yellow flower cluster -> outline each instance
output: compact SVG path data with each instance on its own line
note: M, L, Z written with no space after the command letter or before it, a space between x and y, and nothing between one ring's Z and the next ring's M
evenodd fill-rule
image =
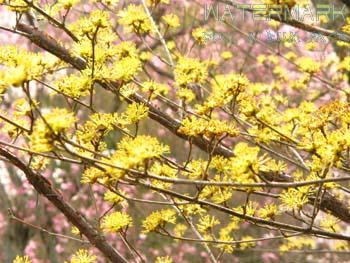
M165 4L169 4L170 2L170 0L147 0L146 2L148 6L155 6L161 3Z
M296 60L297 65L301 68L302 71L310 74L314 74L318 72L319 72L320 68L321 68L321 64L317 62L312 58L308 57L302 57Z
M206 210L199 205L197 204L189 204L187 205L183 205L179 206L182 212L185 216L198 215L198 214L201 215L207 212Z
M211 33L208 30L202 27L198 27L200 28L197 28L192 31L192 35L194 39L195 39L198 44L202 45L206 44L206 43L208 39L208 35Z
M258 213L259 217L263 218L264 219L274 219L275 217L278 213L278 209L277 205L273 204L268 204L263 207L264 208L259 209Z
M257 212L258 204L256 202L250 201L246 204L232 209L241 214L243 214L249 216L255 216L256 212ZM234 220L243 221L242 219L234 218Z
M76 35L82 39L86 38L91 40L92 39L93 39L97 31L103 29L107 29L111 27L110 18L108 12L106 12L99 10L94 10L86 17L82 17L74 23L69 26L69 29Z
M90 76L85 74L77 73L79 74L72 74L61 79L56 81L56 85L58 88L58 90L67 95L73 98L79 98L79 97L88 95L92 85L92 80Z
M210 233L210 232L215 226L220 224L220 221L216 218L214 216L206 215L199 219L199 221L197 225L198 231L202 233L202 234L206 234Z
M169 152L169 147L164 145L160 144L156 138L148 136L140 135L135 138L125 137L117 144L117 151L112 155L110 159L104 158L103 161L111 165L102 165L105 169L105 171L92 167L85 170L81 179L81 183L88 183L93 184L99 180L105 184L116 181L125 176L127 170L134 169L143 169L148 166L150 160L160 158L161 155ZM119 168L112 167L114 166Z
M43 119L36 120L33 131L29 138L30 140L29 145L31 150L38 152L51 152L54 148L54 143L61 134L66 136L68 131L76 121L76 118L73 113L69 112L65 109L55 108L50 112L43 115Z
M0 84L0 88L4 89L9 86L17 87L21 86L26 82L38 78L45 72L53 69L59 65L58 60L51 55L45 55L38 53L32 53L22 49L11 46L4 46L0 48L0 65L2 64L6 67L0 71L0 75L1 79Z
M206 63L200 61L196 59L185 57L180 57L176 65L175 70L175 80L178 86L182 87L186 87L190 84L203 84L206 80L208 75Z
M168 256L164 257L157 257L155 263L173 263L173 260Z
M105 150L106 146L102 139L111 131L113 130L113 125L117 125L117 121L115 115L106 113L98 113L90 115L89 120L86 121L84 125L80 126L77 132L76 131L77 140L82 147L92 150L102 151ZM91 155L91 153L84 152L85 155ZM79 151L83 152L82 150Z
M235 99L243 100L244 97L239 95L244 92L248 92L247 90L250 85L250 83L248 79L245 75L232 73L227 75L219 75L215 76L211 83L212 92L209 95L205 102L201 105L196 107L199 114L203 114L209 112L215 108L221 107Z
M145 162L153 158L159 158L161 155L169 152L169 147L165 145L160 144L156 138L144 135L140 135L133 139L129 137L123 138L119 144L118 142L118 149L112 158L116 161L119 160L122 164L124 168L130 169L145 165Z
M220 54L220 55L224 60L228 60L232 58L233 56L233 54L229 51L225 51Z
M185 88L181 88L177 91L176 95L178 99L179 98L180 100L186 102L184 103L189 103L195 99L195 95L194 93L191 89Z
M124 230L132 225L132 221L131 217L127 214L123 212L113 212L102 219L101 227L104 232L111 232L109 233L119 232Z
M13 261L13 263L30 263L32 262L29 258L28 256L22 256L24 257L20 256L16 256L16 257Z
M66 12L76 6L80 1L81 0L58 0L54 5L50 6L47 8L45 8L46 12L52 16L54 16L58 14L63 11L64 12Z
M99 169L98 169L95 167L91 167L87 169L83 172L81 179L81 183L84 184L92 184L96 183L100 178L102 180L106 176L104 172Z
M148 117L148 107L145 105L141 103L132 103L130 104L129 104L126 111L122 114L122 118L129 124L138 123L140 120L145 118Z
M95 263L97 258L96 257L96 256L88 251L89 250L83 249L79 249L71 258L71 259L70 263Z
M291 237L287 239L286 239L280 247L280 251L283 252L289 251L292 250L299 250L307 248L312 249L316 247L316 244L314 239L306 237Z
M198 159L190 161L187 165L187 171L182 174L191 179L202 179L206 176L207 178L212 172L216 172L213 181L219 182L223 180L226 181L232 181L242 183L252 183L256 182L258 172L265 166L262 165L268 161L264 156L259 156L260 151L259 147L251 147L245 143L238 143L234 149L234 157L229 158L225 158L221 156L214 156L207 169L208 163L209 162ZM201 197L210 198L217 203L221 203L229 199L232 195L228 187L217 187L209 186L202 190ZM205 175L205 170L207 170L207 174Z
M137 34L146 34L154 31L153 30L152 24L150 18L146 13L143 7L144 6L139 5L129 4L127 8L122 10L118 13L119 18L118 22L125 27L127 32L133 32Z
M137 103L133 103L128 105L126 111L121 114L116 113L112 114L108 113L97 113L90 115L89 120L86 121L84 125L80 126L76 134L79 144L93 151L102 151L106 149L106 145L103 140L105 136L109 134L113 129L117 127L122 130L128 131L126 126L132 124L137 123L142 119L148 117L148 108L143 104ZM92 154L80 149L78 150L88 156Z
M208 199L210 198L214 203L221 204L229 200L232 196L232 189L231 189L227 187L206 186L205 186L199 195L201 199Z
M104 193L104 200L114 205L123 204L125 200L124 198L117 194L109 190Z
M342 27L342 31L346 33L350 34L350 18L348 17L346 21L348 22Z
M130 57L123 59L115 63L112 68L112 78L116 80L121 80L125 82L127 82L131 80L141 69L141 61L137 58L133 57Z
M171 178L177 178L177 175L178 171L170 166L165 164L162 164L158 162L155 162L150 169L150 172L155 175L160 176ZM172 185L171 183L163 182L165 181L156 180L152 180L152 185L159 188L164 189L169 189Z
M307 195L304 192L297 189L290 188L282 193L280 196L280 200L282 201L282 207L288 210L293 209L295 209L300 210L308 201Z
M162 18L167 25L172 28L176 28L180 26L180 21L178 16L174 14L167 14L169 15L164 15Z
M12 11L21 12L19 13L27 12L29 10L29 6L26 2L22 0L2 0L1 2L0 0L0 5L2 2L8 3L8 4L7 8Z
M143 225L144 233L146 233L158 230L160 228L164 228L168 223L173 224L177 223L176 222L176 213L174 210L170 209L165 209L167 210L161 210L153 212L143 221Z
M298 0L263 0L264 4L273 5L277 5L275 4L282 5L286 5L290 8L292 8L296 3L297 5Z
M205 136L209 138L213 138L214 137L219 138L224 135L234 137L238 135L239 133L238 129L231 123L227 123L221 120L211 119L207 120L191 116L182 121L181 125L178 131L188 136L194 137L199 136Z
M323 228L328 231L338 233L341 229L338 223L339 223L339 220L332 216L328 215L327 214L325 218L321 220L320 225Z
M188 228L187 225L180 223L178 224L176 224L173 230L175 236L176 235L178 237L183 237Z
M154 81L148 81L143 83L142 90L144 92L146 92L150 94L151 98L155 98L158 95L167 95L169 91L169 89L168 85L160 83L158 83Z

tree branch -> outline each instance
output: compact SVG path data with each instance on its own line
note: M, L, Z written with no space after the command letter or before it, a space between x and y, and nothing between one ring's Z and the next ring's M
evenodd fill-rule
M110 246L103 235L97 230L77 211L69 204L63 200L63 196L56 190L55 190L51 184L46 178L39 174L35 173L24 163L14 155L1 147L0 148L0 155L7 159L15 166L23 172L30 183L36 190L39 193L46 197L56 208L60 210L73 225L77 227L82 234L85 235L92 245L99 249L103 254L104 256L113 262L119 263L126 263L127 261L124 257L117 252L114 248Z
M57 43L57 41L35 28L22 24L18 24L17 29L25 33L27 38L35 44L66 62L70 64L77 69L81 70L85 68L86 64L82 59L76 58L70 55L69 51ZM145 103L149 108L149 116L154 120L182 139L188 140L191 139L187 136L178 132L178 128L180 127L181 123L148 102L140 95L136 93L132 98L135 101ZM329 194L321 204L321 209L331 212L335 216L345 222L350 223L350 211L345 204L332 195ZM221 155L228 158L233 156L233 152L229 149L221 145L211 145L208 140L199 137L191 138L193 143L202 150L206 152L212 152L217 155ZM274 174L267 173L263 174L264 178L270 181L285 182L292 182L292 178L285 174ZM116 85L116 83L106 84L108 83L99 82L99 84L107 90L111 90L111 86ZM308 199L311 204L313 203L312 198Z

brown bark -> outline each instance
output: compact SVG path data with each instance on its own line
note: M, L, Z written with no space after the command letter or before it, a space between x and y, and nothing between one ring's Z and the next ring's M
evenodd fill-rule
M112 262L121 263L127 262L127 260L121 255L111 246L108 243L103 235L96 229L76 210L68 203L64 200L62 195L57 191L53 187L47 179L41 175L32 171L28 166L14 155L6 150L0 147L0 155L6 158L10 162L24 173L27 179L30 183L36 190L40 194L46 197L56 208L60 210L73 225L77 227L82 234L88 239L90 243L102 252L102 254Z
M24 33L26 33L28 38L35 44L75 67L75 68L80 70L85 68L85 63L83 60L72 57L66 49L59 45L56 41L37 29L31 27L20 23L17 28ZM149 116L162 125L174 134L181 138L187 140L191 138L178 132L180 122L155 107L146 101L142 96L135 94L133 98L136 101L145 103L149 108ZM347 205L330 194L326 194L326 199L322 201L320 208L329 212L343 221L350 224L350 211L347 206ZM205 152L212 151L212 148L207 146L210 145L209 141L203 138L192 138L192 143ZM285 174L275 174L277 175L264 174L265 179L282 182L289 182L293 179ZM232 151L221 145L217 145L214 151L214 154L232 158L233 154ZM111 85L104 83L99 83L106 89L111 90ZM309 202L313 205L313 198L310 196Z

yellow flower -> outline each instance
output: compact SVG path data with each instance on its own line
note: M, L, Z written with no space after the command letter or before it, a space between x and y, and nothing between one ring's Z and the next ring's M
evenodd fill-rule
M219 240L222 241L229 242L233 242L234 240L227 231L224 230L226 229L221 229L220 231L220 235ZM234 250L234 245L227 244L223 244L223 243L221 244L217 244L216 247L220 249L222 252L227 253L232 253Z
M108 191L104 193L104 200L110 203L115 205L123 203L125 200L124 198L117 194L109 190Z
M244 99L237 96L245 91L249 87L250 83L247 77L243 74L237 74L234 73L226 75L216 75L212 81L211 80L212 91L207 99L203 105L202 113L208 112L217 107L221 107L230 102L237 97L244 102Z
M25 1L21 0L9 0L9 4L8 9L12 11L21 12L25 12L29 10L29 6L28 5Z
M176 94L177 98L178 98L187 103L189 103L195 99L195 95L193 91L187 88L180 88L177 92Z
M350 19L348 16L347 21L347 23L342 27L342 31L346 33L350 34Z
M72 226L71 231L72 234L77 235L81 235L80 231L76 226Z
M17 99L14 103L15 109L14 115L19 116L27 116L31 111L31 107L29 103L28 103L26 99L22 98L21 99ZM36 107L38 105L37 103Z
M80 145L91 150L97 150L101 151L105 150L106 146L102 139L111 131L113 130L114 126L120 124L117 120L117 116L109 113L97 113L90 115L89 120L86 121L84 125L80 126L76 134L77 140ZM91 153L88 152L81 149L77 150L85 156L91 156ZM119 128L123 128L122 123Z
M157 257L155 263L171 263L174 261L168 256L164 257Z
M107 79L117 80L121 80L125 82L127 82L131 80L141 69L142 64L139 58L133 57L127 57L121 60L117 60L113 65L111 69L110 76L106 76Z
M193 160L189 162L187 166L188 172L183 172L185 176L187 176L191 179L195 179L202 178L204 175L205 170L208 162L200 159L198 160Z
M37 171L43 171L48 165L50 160L51 159L40 156L37 156L33 157L30 167L34 170Z
M195 39L198 44L202 45L206 44L206 43L208 36L209 32L208 30L201 27L197 28L192 31L192 35L194 39Z
M151 59L153 55L151 52L145 51L143 52L141 52L140 56L140 60L144 62L151 60Z
M101 224L101 228L102 228L104 232L111 232L109 233L118 232L124 230L128 227L132 225L132 221L131 217L127 214L123 212L114 212L104 217Z
M98 27L98 31L102 31L107 28L111 28L111 24L110 20L109 13L104 11L98 10L92 10L87 17L83 17L79 19L74 23L70 25L69 29L76 35L81 38L86 38L90 40L95 36ZM91 45L91 40L90 43Z
M305 205L308 201L308 199L306 195L297 189L294 189L290 188L290 189L283 191L281 195L280 194L280 198L284 207L287 209L301 209L303 205Z
M180 26L180 21L178 16L174 14L169 14L162 17L162 18L169 27L176 28Z
M91 253L87 250L83 249L80 249L72 256L71 261L70 263L92 263L96 262L96 256Z
M258 216L264 219L274 219L274 218L278 213L278 207L274 204L267 204L262 208L258 210Z
M125 26L127 31L129 32L133 32L139 34L143 34L152 32L153 30L152 24L149 16L145 13L144 8L140 5L129 4L127 8L119 12L118 15L121 18L117 21L122 25Z
M24 82L28 80L28 75L26 70L24 66L22 65L17 66L19 67L12 67L7 69L7 72L5 76L5 82L9 85L11 85L15 87L19 87L23 85Z
M291 237L287 239L285 239L283 244L279 247L282 252L286 251L295 250L300 250L304 248L315 248L316 244L315 240L314 240L311 238L306 237L302 236L304 237Z
M54 145L55 137L59 134L67 134L68 131L76 121L74 114L69 112L65 109L54 108L51 112L43 115L44 120L40 119L36 121L34 125L33 132L30 136L30 147L33 151L40 152L48 152L54 149Z
M98 169L94 167L89 167L91 168L86 169L83 174L81 179L81 183L84 184L92 184L96 183L99 178L103 178L105 175L105 173L99 169Z
M146 233L157 230L160 227L164 227L168 223L175 224L176 222L176 213L174 210L170 209L165 209L167 210L163 210L152 212L143 222L144 233Z
M338 232L340 231L340 226L338 224L339 220L332 216L328 215L323 219L321 220L320 225L323 228L328 231L337 233Z
M296 64L299 66L302 71L308 73L313 74L319 72L321 68L321 64L315 61L313 58L309 57L302 57L296 60Z
M169 41L166 43L169 50L172 50L176 48L176 43L173 41Z
M232 196L232 190L226 187L206 186L205 186L200 194L200 198L209 198L215 203L220 204L225 202L231 198Z
M256 212L258 205L256 202L249 201L245 206L239 206L241 207L234 208L234 210L242 214L244 214L250 216L254 216Z
M180 57L177 64L176 63L175 72L175 80L177 84L181 87L185 87L190 84L198 83L199 84L203 84L206 80L208 75L207 68L206 64L196 59L185 57Z
M221 53L221 56L224 60L228 60L232 58L233 56L231 52L229 51L225 51Z
M350 56L347 56L343 58L343 59L339 64L337 68L340 70L341 70L345 71L350 72Z
M92 80L88 75L79 73L78 75L73 74L56 81L56 85L58 88L58 90L67 95L74 98L79 98L79 97L88 95L92 85Z
M157 162L150 168L150 172L153 174L170 178L177 178L178 171L170 166L165 164L161 164L158 162ZM173 183L169 183L159 180L152 180L152 185L162 189L167 189L171 188L172 184Z
M235 157L231 159L232 163L236 166L240 167L238 171L244 171L246 172L252 170L256 173L259 169L260 164L259 163L259 158L258 156L260 151L259 147L250 147L247 143L241 142L235 146L234 151Z
M150 97L153 98L157 96L155 95L167 95L169 91L169 89L168 85L152 81L148 81L143 83L142 90L144 92L148 92L153 95Z
M31 263L31 261L28 256L16 256L16 257L13 261L13 263Z
M118 145L118 149L115 155L117 159L119 154L119 156L125 156L130 162L130 164L143 164L145 160L159 157L163 154L169 152L169 147L165 145L160 144L156 138L144 135L140 135L133 139L129 137L125 137Z
M74 123L76 120L76 118L73 113L69 112L66 109L54 108L51 112L43 115L43 117L46 121L49 127L56 133L63 133L67 131Z
M178 224L176 225L175 226L173 231L174 233L177 237L182 237L185 233L188 227L184 224Z
M81 1L79 0L58 0L56 4L53 7L54 10L51 12L49 13L52 15L59 12L63 9L65 10L69 10L70 9L76 5Z
M249 242L251 240L253 240L253 237L249 236L243 236L241 240L242 241L246 241L248 242L241 243L240 244L240 248L243 249L251 248L255 246L256 244L256 243L252 241L253 242Z
M147 2L146 2L148 6L155 6L159 4L159 3L168 4L169 4L170 0L147 0Z
M334 242L334 250L339 251L348 251L350 247L349 246L349 242L344 240L338 240Z
M188 216L200 214L200 215L203 214L207 211L200 206L201 205L195 204L189 204L187 205L183 205L179 206L179 207L184 215Z
M137 103L135 102L133 103L128 105L128 106L127 110L123 113L122 118L123 118L129 123L137 123L142 119L146 118L148 115L148 107L145 105L141 103Z
M209 231L213 229L216 225L220 224L220 221L213 216L207 215L205 215L199 219L199 223L197 225L198 231L202 233L202 234L206 234Z

